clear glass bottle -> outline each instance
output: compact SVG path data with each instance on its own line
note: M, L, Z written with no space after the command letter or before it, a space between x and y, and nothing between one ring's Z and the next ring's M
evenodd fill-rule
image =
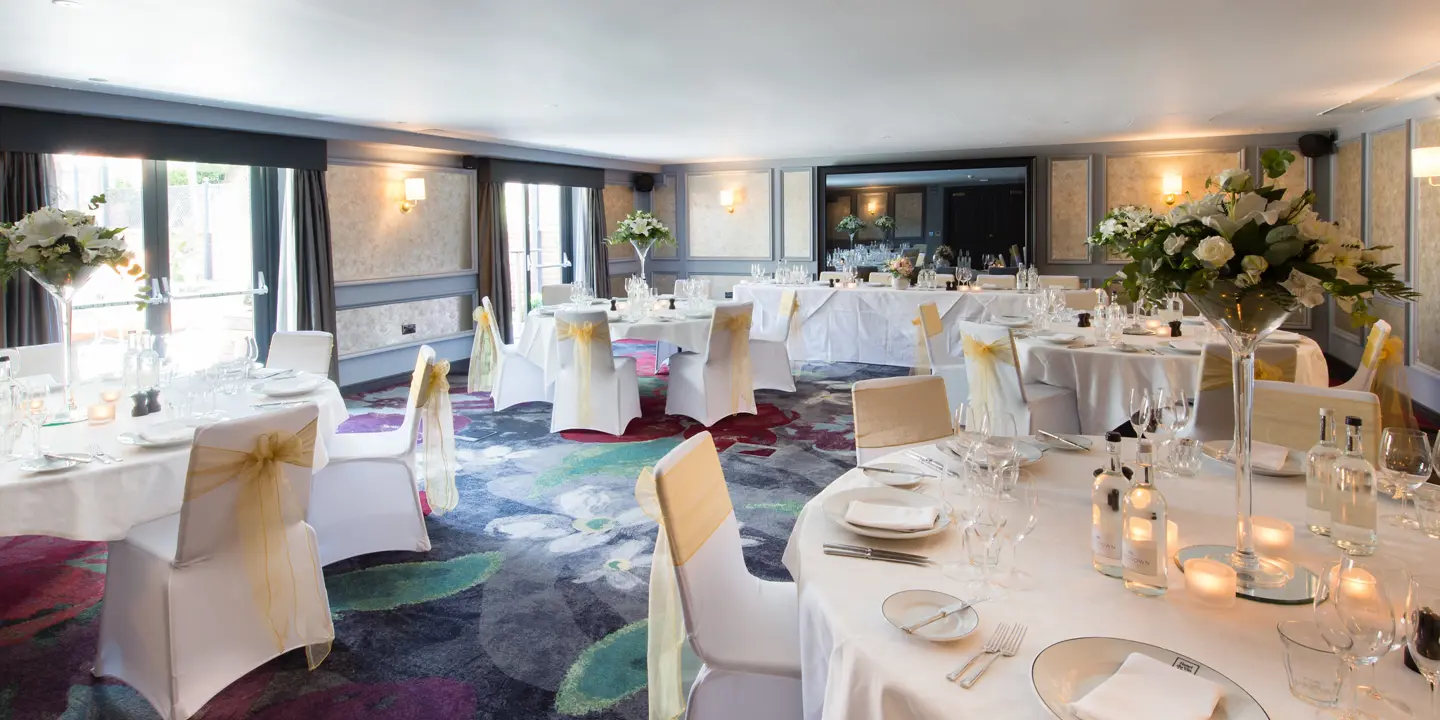
M122 361L122 387L127 394L135 392L139 385L139 336L137 331L129 331L126 335L126 349Z
M1351 555L1372 555L1378 546L1377 527L1378 501L1375 469L1363 456L1361 432L1362 423L1360 417L1346 416L1346 440L1344 453L1334 462L1330 501L1331 505L1331 538L1340 549Z
M1319 441L1309 450L1306 461L1306 485L1307 527L1313 533L1323 536L1331 535L1331 506L1329 500L1335 460L1342 455L1336 441L1337 430L1334 410L1321 407Z
M1139 467L1137 483L1125 494L1123 505L1122 554L1123 578L1126 589L1144 596L1163 596L1168 590L1167 506L1162 494L1153 485L1154 468L1152 442L1149 438L1140 438L1135 463Z
M26 417L27 394L25 389L13 376L13 369L9 357L0 357L0 458L8 458L12 456Z
M1098 571L1110 577L1120 578L1123 574L1121 559L1122 503L1124 495L1130 488L1130 484L1123 472L1120 460L1120 434L1113 431L1105 434L1106 448L1110 457L1108 467L1097 471L1092 489L1092 565Z
M146 391L157 388L158 382L160 359L159 354L154 348L155 337L148 331L141 331L138 344L137 365L137 390Z

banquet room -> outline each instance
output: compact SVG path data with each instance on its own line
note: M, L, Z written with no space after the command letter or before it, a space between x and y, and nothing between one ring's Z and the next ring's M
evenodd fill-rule
M0 528L0 719L991 720L1440 720L1440 331L1440 202L1440 3L1273 0L1265 3L1027 2L529 3L109 0L7 0L0 7Z

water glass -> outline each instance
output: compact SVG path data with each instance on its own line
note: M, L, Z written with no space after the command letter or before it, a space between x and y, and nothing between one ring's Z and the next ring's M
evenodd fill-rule
M1390 485L1394 496L1402 502L1402 513L1387 519L1392 523L1404 527L1418 528L1419 524L1406 513L1406 501L1419 486L1426 483L1434 469L1428 437L1422 431L1398 427L1384 428L1381 444L1379 472Z
M1419 529L1431 538L1440 539L1440 485L1425 483L1416 488L1414 494L1414 500L1418 515Z
M1167 471L1179 476L1193 477L1198 475L1201 467L1201 447L1199 441L1193 438L1181 437L1174 437L1167 440L1168 446L1164 451L1168 461Z
M1407 641L1406 646L1415 665L1430 684L1431 690L1431 705L1430 718L1440 717L1440 577L1432 575L1421 575L1413 579L1414 600L1411 609L1410 624L1414 629Z
M1341 686L1341 661L1330 648L1316 623L1312 621L1291 620L1279 623L1277 629L1283 644L1285 665L1290 691L1297 699L1319 707L1332 707L1337 703Z

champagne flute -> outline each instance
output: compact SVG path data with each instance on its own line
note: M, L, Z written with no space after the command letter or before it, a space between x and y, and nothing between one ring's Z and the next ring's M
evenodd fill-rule
M1374 664L1390 650L1396 633L1397 619L1394 606L1385 583L1380 580L1380 565L1370 563L1371 558L1346 555L1324 574L1314 602L1314 615L1324 640L1341 660L1346 671L1340 700L1334 716L1348 720L1365 717L1359 708L1361 668Z
M1440 717L1440 576L1434 575L1415 576L1413 583L1414 596L1410 612L1409 624L1411 629L1406 646L1416 667L1429 683L1431 690L1431 717Z
M1032 478L1028 473L1019 473L1009 492L1009 499L1003 505L1007 519L1004 532L1011 551L1011 562L1008 572L1001 576L999 583L1004 586L1016 590L1025 590L1034 587L1034 578L1021 568L1018 551L1021 542L1032 533L1038 523L1038 495L1035 490Z
M1131 388L1129 392L1128 408L1130 415L1129 422L1137 438L1142 437L1149 428L1151 420L1152 406L1152 399L1148 389L1140 388Z
M1408 508L1414 491L1428 480L1434 469L1433 456L1428 439L1422 431L1398 427L1390 427L1383 430L1380 457L1380 471L1390 487L1393 497L1401 502L1401 513L1386 518L1392 525L1419 529L1418 520L1411 517Z

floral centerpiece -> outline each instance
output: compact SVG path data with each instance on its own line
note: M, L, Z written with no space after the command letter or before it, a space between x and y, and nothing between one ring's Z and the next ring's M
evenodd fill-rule
M933 258L935 265L945 267L954 266L955 260L955 254L953 249L946 245L939 245L933 253Z
M1160 303L1173 294L1185 294L1221 332L1231 349L1235 365L1235 440L1233 447L1237 478L1237 548L1219 555L1236 567L1243 588L1281 585L1291 577L1285 567L1254 554L1250 510L1250 449L1255 347L1293 311L1322 304L1328 295L1359 324L1373 321L1367 305L1376 295L1406 301L1419 297L1380 259L1384 246L1368 248L1334 224L1320 220L1313 209L1316 194L1307 190L1287 199L1284 187L1257 184L1249 172L1232 168L1207 181L1205 197L1186 201L1164 216L1133 206L1115 208L1102 219L1088 243L1122 255L1128 260L1116 277L1129 300ZM1260 156L1265 178L1280 179L1295 157L1291 152L1271 149Z
M873 222L873 226L881 231L885 240L888 241L892 238L892 233L896 225L894 218L887 215L876 218Z
M0 223L0 243L5 251L0 256L0 282L7 282L18 272L23 271L34 279L55 298L61 309L61 340L63 351L63 391L67 407L57 419L67 420L78 411L73 389L74 360L71 333L74 296L96 270L106 266L118 272L127 267L126 274L139 280L143 278L141 266L133 264L134 255L125 249L124 228L106 228L98 225L93 214L105 201L104 194L90 198L89 212L45 207L28 214L17 223Z
M866 223L855 215L847 215L837 223L836 231L849 236L851 248L853 248L857 234L867 226Z
M649 252L656 246L674 246L675 239L671 231L657 218L649 212L636 210L617 223L616 229L607 239L608 244L617 245L628 243L635 249L641 265L640 274L641 278L649 280L645 270Z
M912 282L916 273L915 263L908 257L902 255L887 261L884 268L892 277L892 286L898 289L904 289Z

